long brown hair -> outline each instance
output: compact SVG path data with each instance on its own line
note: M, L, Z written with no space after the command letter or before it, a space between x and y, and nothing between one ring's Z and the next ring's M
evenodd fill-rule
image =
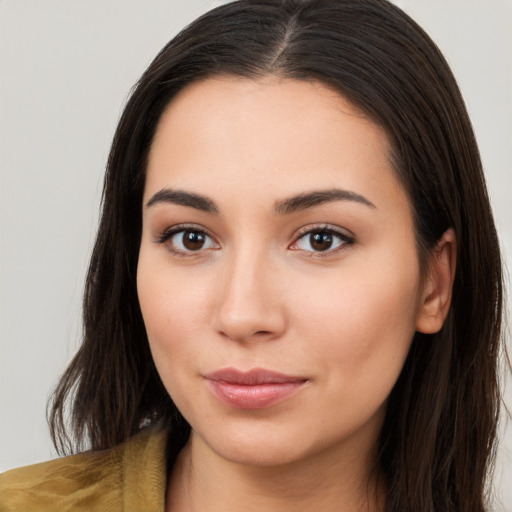
M49 410L50 429L58 450L105 449L124 441L148 424L165 423L178 449L185 441L190 429L164 388L153 363L137 298L136 271L141 232L141 213L147 154L162 112L178 91L193 82L218 73L253 78L269 74L301 80L318 81L335 88L385 129L392 143L394 168L411 199L421 264L428 265L428 255L447 227L455 230L458 245L457 268L450 312L442 330L435 335L416 335L402 373L391 394L380 441L379 464L386 476L388 488L387 511L461 512L485 510L486 477L492 461L500 399L497 377L502 309L502 280L499 248L478 150L466 108L450 69L435 44L415 22L386 0L241 0L214 9L194 22L163 48L136 85L118 125L107 164L100 224L84 291L84 342L57 386Z

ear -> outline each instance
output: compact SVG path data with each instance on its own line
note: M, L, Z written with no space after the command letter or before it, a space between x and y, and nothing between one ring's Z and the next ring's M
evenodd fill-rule
M433 334L441 329L448 314L452 295L452 289L456 268L456 256L457 252L455 232L451 227L443 235L432 251L431 258L427 275L425 279L417 319L416 330L426 334Z

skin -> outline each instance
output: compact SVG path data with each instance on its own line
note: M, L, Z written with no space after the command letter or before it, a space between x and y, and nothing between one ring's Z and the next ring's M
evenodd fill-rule
M388 396L401 371L415 331L434 332L440 328L448 310L453 279L455 243L452 231L446 232L433 256L428 276L421 276L410 203L390 164L387 134L337 93L323 84L267 77L257 81L217 76L187 87L172 101L161 118L149 155L143 210L143 229L137 275L139 299L154 360L165 387L192 428L192 434L175 467L168 487L167 510L361 511L382 509L386 493L375 464L375 451ZM240 369L265 368L306 379L300 389L279 403L258 410L237 409L221 402L211 391L203 376L227 366ZM336 188L359 195L326 201L286 213L274 211L287 198ZM161 190L183 191L207 197L218 213L175 202L177 196L158 194ZM186 250L181 232L168 237L170 228L185 225L189 231L207 233L199 250ZM323 236L330 227L339 231L328 250L316 250L307 229Z

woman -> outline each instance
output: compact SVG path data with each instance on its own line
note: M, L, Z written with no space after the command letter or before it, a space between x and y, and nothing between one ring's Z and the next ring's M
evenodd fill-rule
M253 510L485 511L485 481L492 458L499 402L496 368L499 351L502 296L500 256L478 152L464 104L447 64L427 35L399 9L383 0L240 1L214 9L187 28L160 52L138 83L120 121L109 158L101 222L86 284L83 345L56 390L50 416L53 437L63 452L91 448L90 452L11 472L0 478L0 510ZM69 400L71 426L64 425Z

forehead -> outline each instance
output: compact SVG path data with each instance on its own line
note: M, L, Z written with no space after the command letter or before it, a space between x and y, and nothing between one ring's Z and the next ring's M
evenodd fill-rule
M236 190L238 194L253 196L262 190L268 196L273 194L290 195L309 189L341 187L371 194L394 188L404 195L390 162L388 137L383 129L369 119L343 96L322 83L269 77L253 80L222 76L212 78L192 84L181 91L166 108L158 125L149 156L146 189L146 196L164 187L185 188L202 193L206 190L219 193Z

